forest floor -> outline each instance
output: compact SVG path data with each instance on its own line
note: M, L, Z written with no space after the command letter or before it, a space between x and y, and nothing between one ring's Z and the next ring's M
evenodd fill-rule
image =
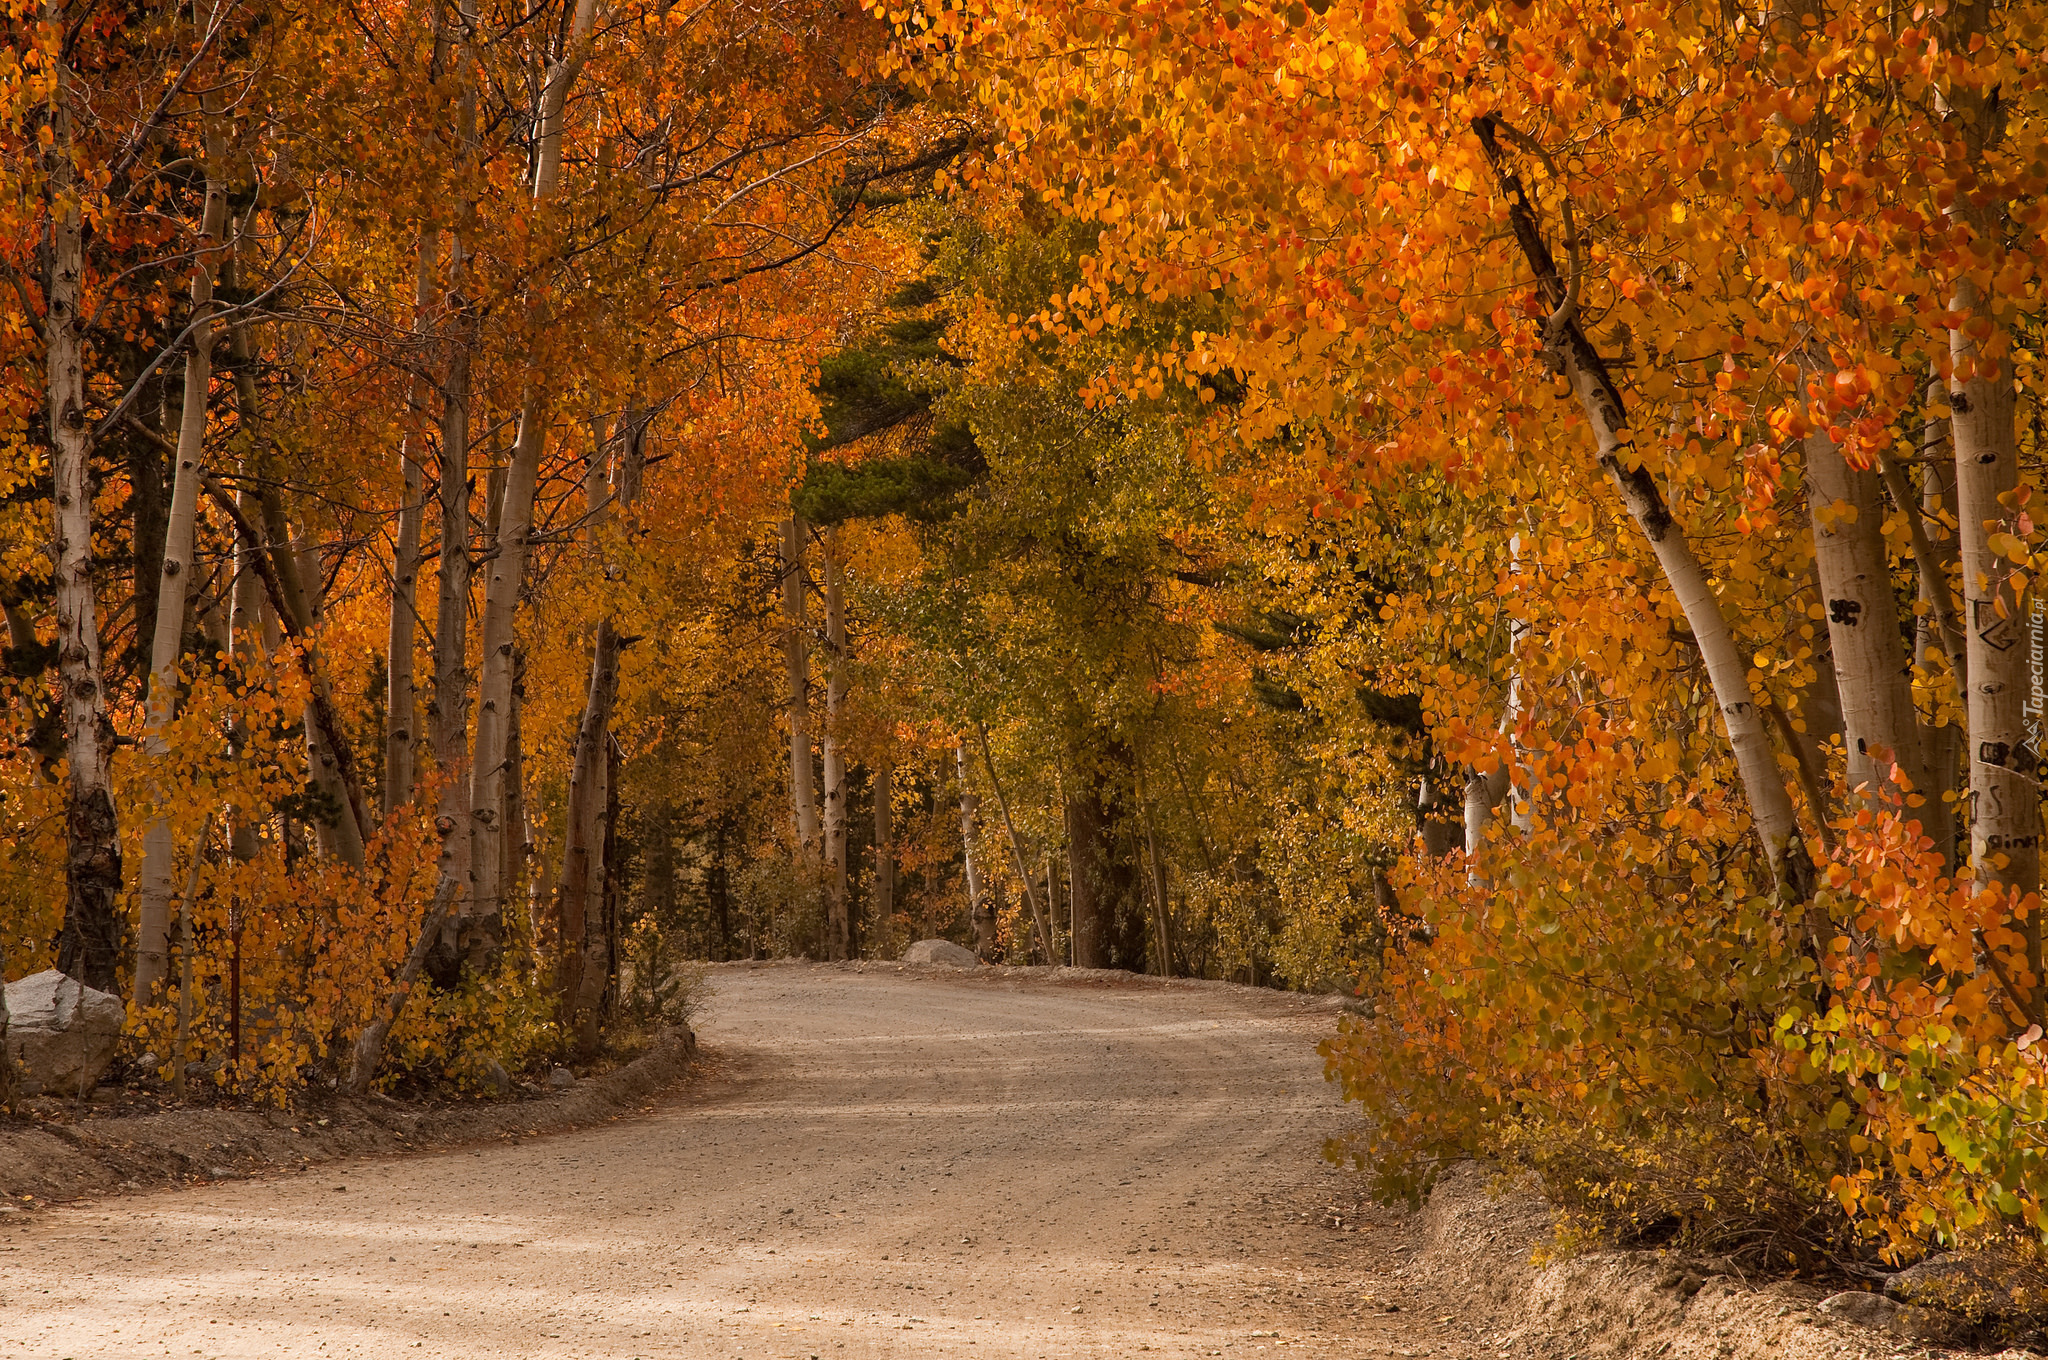
M1494 1360L1518 1356L1885 1357L1925 1353L1814 1312L1818 1291L1780 1284L1764 1290L1634 1252L1537 1269L1528 1260L1544 1229L1540 1204L1492 1195L1479 1176L1458 1177L1420 1216L1362 1205L1355 1180L1320 1160L1320 1141L1348 1126L1312 1047L1335 1021L1335 1001L1240 988L1034 970L948 970L793 964L713 969L714 995L697 1022L706 1072L638 1117L554 1136L405 1156L358 1159L0 1216L0 1357L827 1357L1313 1356Z

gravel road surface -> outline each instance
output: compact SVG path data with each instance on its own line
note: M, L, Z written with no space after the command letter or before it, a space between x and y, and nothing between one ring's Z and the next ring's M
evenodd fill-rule
M1349 1181L1319 1160L1319 1142L1346 1122L1312 1048L1335 1020L1327 1003L1238 988L779 965L714 970L715 996L697 1024L711 1071L652 1112L577 1133L127 1197L0 1221L0 1357L827 1357L1047 1357L1164 1355L1461 1356L1443 1300L1386 1313L1407 1244L1399 1217L1360 1211Z

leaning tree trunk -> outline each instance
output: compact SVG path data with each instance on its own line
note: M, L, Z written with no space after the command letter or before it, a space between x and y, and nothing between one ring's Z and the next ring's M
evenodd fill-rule
M1042 914L1021 839L1017 830L993 760L985 726L977 723L977 736L984 763L1000 812L1030 913L1047 963L1055 963L1046 915ZM1046 912L1050 911L1049 897Z
M1519 177L1500 154L1494 118L1482 115L1473 125L1509 206L1510 226L1552 313L1544 339L1546 354L1566 377L1592 428L1598 461L1652 549L1669 588L1684 613L1719 707L1732 752L1779 895L1792 905L1810 902L1815 886L1815 872L1759 706L1748 682L1748 663L1696 555L1670 513L1656 479L1635 453L1621 396L1577 317L1574 290L1560 275Z
M827 658L826 716L822 742L824 790L824 823L825 869L827 876L827 957L838 962L847 958L851 941L848 893L846 777L843 743L840 728L847 686L846 632L840 566L836 559L836 533L828 532L824 548L824 569Z
M54 73L48 115L53 140L45 156L51 258L45 288L45 375L53 489L53 566L58 659L68 766L65 794L66 852L66 903L58 950L58 968L99 991L119 992L122 862L107 758L114 731L107 714L94 595L92 436L86 405L81 289L84 260L83 227L65 68L60 61ZM61 27L67 20L63 6L48 4L48 18Z
M184 369L183 401L174 461L173 485L158 584L143 753L156 775L150 818L143 834L143 861L138 884L138 914L133 1000L137 1010L154 1004L167 967L176 846L168 811L173 798L167 767L172 753L165 731L177 715L178 671L186 628L211 380L213 273L226 222L226 197L220 173L226 149L217 133L206 136L208 165L198 255L189 283L192 320Z
M806 582L803 562L809 527L802 518L793 514L782 526L781 571L780 589L785 663L787 720L790 755L790 789L799 863L808 864L818 848L821 833L814 784L808 702L808 653L806 631Z

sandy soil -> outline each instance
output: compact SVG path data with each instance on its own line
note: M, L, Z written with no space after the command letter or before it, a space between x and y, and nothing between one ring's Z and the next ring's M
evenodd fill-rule
M1318 1161L1317 1143L1343 1120L1311 1049L1330 1024L1329 1004L1229 988L1083 985L781 966L715 973L716 996L696 1027L719 1074L653 1115L571 1135L137 1196L0 1220L0 1356L1047 1356L1169 1354L1460 1355L1429 1317L1380 1311L1370 1278L1399 1260L1404 1228L1360 1222L1341 1176Z

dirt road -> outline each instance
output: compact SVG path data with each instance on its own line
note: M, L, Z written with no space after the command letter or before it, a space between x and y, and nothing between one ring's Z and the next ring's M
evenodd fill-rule
M0 1357L848 1357L1037 1357L1170 1355L1461 1356L1469 1352L1437 1308L1383 1313L1405 1245L1398 1218L1359 1215L1349 1183L1318 1159L1319 1140L1345 1122L1311 1050L1333 1019L1323 1006L1245 989L1118 987L871 973L798 965L716 972L716 995L697 1026L715 1071L656 1112L581 1133L138 1196L0 1221Z

